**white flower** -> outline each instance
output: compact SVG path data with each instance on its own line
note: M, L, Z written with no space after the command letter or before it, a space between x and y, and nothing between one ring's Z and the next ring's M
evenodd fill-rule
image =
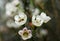
M11 17L15 15L17 11L17 8L12 5L11 3L7 3L6 6L6 14L7 16L11 16Z
M41 11L37 8L36 8L32 11L35 11L31 14L35 15L38 15L40 12Z
M36 26L41 26L43 23L42 17L41 19L39 15L33 15L32 18L32 24Z
M16 24L21 26L22 25L26 23L27 19L27 16L23 13L25 12L20 12L19 15L17 15L14 17L15 21Z
M6 16L13 17L17 14L18 14L19 11L24 11L23 8L22 2L18 0L14 0L11 2L6 4Z
M13 4L9 3L7 3L6 6L6 10L9 11L13 11L13 12L17 10L17 9Z
M10 28L13 28L11 27L15 28L19 28L20 26L15 23L12 19L11 19L7 21L6 25Z
M18 34L22 37L23 40L26 40L31 38L32 36L31 30L28 30L25 26L25 28L22 29L24 30L19 30Z
M40 15L36 14L38 15L33 15L32 18L32 24L36 26L40 26L44 23L46 23L50 20L52 19L48 16L46 16L46 15L43 11Z
M46 16L46 15L43 11L40 16L44 21L44 23L46 23L50 20L52 19L48 16Z

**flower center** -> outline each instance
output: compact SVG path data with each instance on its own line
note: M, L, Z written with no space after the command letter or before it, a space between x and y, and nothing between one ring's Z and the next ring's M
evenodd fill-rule
M36 24L37 23L41 22L41 20L36 20Z
M42 20L38 20L35 18L36 23L38 23Z
M25 19L20 19L19 22L23 21Z
M23 35L24 37L28 37L28 32L24 32Z

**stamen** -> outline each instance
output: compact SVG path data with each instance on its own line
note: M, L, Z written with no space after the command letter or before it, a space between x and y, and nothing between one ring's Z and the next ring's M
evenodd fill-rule
M25 19L20 19L19 22L23 21Z

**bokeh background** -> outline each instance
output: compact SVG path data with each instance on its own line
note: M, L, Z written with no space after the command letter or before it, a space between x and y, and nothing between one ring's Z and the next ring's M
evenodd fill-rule
M37 32L37 36L33 36L31 39L25 40L28 41L60 41L60 0L39 0L41 1L37 0L40 2L35 2L35 0L33 0L33 1L35 5L36 8L36 6L41 9L41 11L47 12L45 13L51 17L51 20L46 24L42 25L41 29L42 28L47 29L48 33L46 36L42 37L41 38L39 33L38 35L38 33L39 32L37 28ZM6 20L7 20L5 16L5 6L7 2L11 2L13 0L0 0L0 41L25 41L21 39L21 38L17 33L19 29L17 29L11 28L11 29L6 26ZM29 0L21 0L23 1L25 6L24 7L28 6L29 2ZM29 13L29 11L27 10L25 11ZM27 19L30 20L30 19L31 18ZM28 26L30 27L29 24ZM27 3L26 4L26 2L27 2ZM30 16L30 15L29 14L29 16ZM23 25L23 27L24 27L24 26ZM21 29L22 29L22 28L21 27Z

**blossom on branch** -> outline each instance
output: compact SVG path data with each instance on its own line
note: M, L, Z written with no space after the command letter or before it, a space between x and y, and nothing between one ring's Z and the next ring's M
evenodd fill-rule
M31 30L28 30L26 26L25 28L22 29L24 30L19 30L18 34L22 37L23 40L26 40L31 38L32 36Z
M16 24L21 26L22 25L26 23L27 19L26 13L25 15L24 12L19 12L19 14L17 15L15 15L14 20L15 18L15 22Z

